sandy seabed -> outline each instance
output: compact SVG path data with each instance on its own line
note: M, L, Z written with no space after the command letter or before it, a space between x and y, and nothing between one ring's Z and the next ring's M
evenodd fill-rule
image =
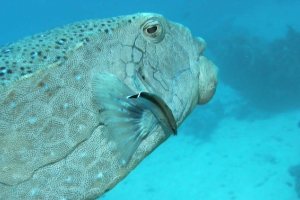
M300 129L298 125L300 118L300 111L295 111L257 120L239 120L234 117L227 117L222 119L209 139L205 141L197 138L195 134L186 134L192 131L195 132L192 126L182 125L177 137L171 137L142 162L130 175L109 192L100 198L104 200L114 200L118 199L127 200L179 200L183 199L200 200L297 200L297 195L294 187L295 181L288 171L291 166L300 164ZM196 122L194 112L190 117Z

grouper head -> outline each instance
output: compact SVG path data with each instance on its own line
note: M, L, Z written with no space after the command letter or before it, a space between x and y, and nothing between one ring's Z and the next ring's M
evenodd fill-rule
M146 91L157 94L164 99L171 109L179 126L197 104L203 104L209 101L213 97L217 84L217 67L202 54L206 47L205 41L201 38L197 38L193 37L189 29L180 24L168 21L161 15L150 13L142 13L137 16L129 16L123 20L122 28L118 37L123 50L120 56L127 58L126 60L122 59L115 61L123 64L122 70L115 71L109 70L125 81L126 84L135 91ZM114 38L113 33L110 37Z
M120 32L115 28L117 36L112 33L107 40L118 38L118 44L121 50L116 52L115 67L106 69L107 72L115 75L133 91L137 93L142 91L157 95L168 105L174 116L178 127L183 121L192 111L196 105L202 105L208 102L213 96L216 90L217 82L217 67L202 54L206 47L205 41L201 38L197 37L193 37L189 29L180 24L168 21L162 16L158 14L148 13L141 13L141 14L123 17ZM142 140L131 160L125 169L124 174L130 171L128 168L132 169L144 158L171 135L165 132L162 127L158 128ZM152 121L147 118L143 121Z

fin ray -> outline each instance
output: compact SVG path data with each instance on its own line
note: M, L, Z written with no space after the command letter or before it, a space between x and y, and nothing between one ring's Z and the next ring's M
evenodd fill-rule
M121 154L121 158L120 163L123 165L127 164L142 141L146 137L153 132L156 124L158 123L153 115L145 115L145 110L147 110L139 99L131 99L125 98L129 95L132 95L134 92L122 82L113 75L111 74L103 73L95 76L92 84L92 94L97 106L104 109L101 114L106 115L105 123L113 139L116 144L118 150ZM145 122L149 121L148 118L153 118L156 120L149 120L152 122L154 121L154 124L149 126L144 126Z
M105 116L105 123L121 155L121 164L127 164L142 141L144 139L155 130L155 129L159 123L166 134L170 135L173 133L175 136L177 132L177 125L171 110L165 102L157 95L145 92L141 92L137 94L132 95L134 92L116 77L112 74L105 73L95 76L92 85L92 94L97 106L103 110L101 113Z

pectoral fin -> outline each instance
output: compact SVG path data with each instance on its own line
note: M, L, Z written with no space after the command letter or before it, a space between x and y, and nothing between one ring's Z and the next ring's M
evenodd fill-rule
M129 162L132 156L142 141L157 128L157 125L161 125L167 134L176 134L177 128L172 112L164 101L156 95L144 92L142 92L136 95L132 95L134 92L116 77L112 74L104 73L94 77L92 85L92 89L93 97L99 109L104 110L101 114L106 115L105 123L121 155L120 163L124 165Z

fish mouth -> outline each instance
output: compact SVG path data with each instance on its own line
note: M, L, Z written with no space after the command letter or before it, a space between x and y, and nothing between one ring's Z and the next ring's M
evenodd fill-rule
M211 100L215 93L218 82L218 78L217 77L218 73L218 69L213 62L209 60L204 56L202 54L206 48L206 44L205 40L200 37L196 37L195 39L194 37L194 42L197 46L198 55L196 61L197 59L197 67L198 67L197 71L199 72L198 77L199 82L198 93L198 105L202 105L205 104Z

